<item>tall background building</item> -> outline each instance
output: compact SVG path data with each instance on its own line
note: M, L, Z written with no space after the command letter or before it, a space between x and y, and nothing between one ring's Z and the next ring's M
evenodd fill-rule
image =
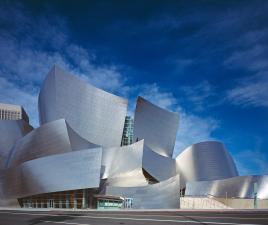
M0 120L18 120L22 119L26 121L27 122L29 122L29 120L28 116L22 106L16 105L6 104L0 103Z
M133 134L134 126L134 122L133 118L129 117L131 116L126 116L125 119L124 127L123 132L121 144L121 146L124 146L129 145L133 143Z

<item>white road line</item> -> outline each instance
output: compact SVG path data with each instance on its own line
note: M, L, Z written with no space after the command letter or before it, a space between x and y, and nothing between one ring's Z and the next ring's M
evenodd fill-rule
M74 218L86 218L103 219L122 220L138 221L142 221L161 222L182 223L192 223L203 224L201 223L210 224L229 225L260 225L258 224L238 223L219 222L209 221L205 221L185 220L176 220L158 219L134 218L128 217L130 218L124 217L112 217L104 216L106 217L100 216L90 216L80 215L78 214L77 216L73 215L63 214L60 215L40 213L25 213L11 212L7 212L5 213L7 214L23 215L38 216L46 216L57 217L62 216ZM4 212L0 212L0 213L4 213L6 212Z
M221 216L211 216L187 215L172 215L154 214L131 214L131 216L136 217L134 216L140 217L144 216L145 217L153 216L154 217L158 216L162 217L179 218L183 217L200 218L205 218L210 219L208 218L215 219L228 219L245 220L252 219L256 220L261 219L268 219L268 218L263 218L245 217L239 217ZM128 214L126 213L116 213L112 214L106 213L100 213L100 215L113 216L123 216ZM90 214L92 214L94 215L93 213Z
M76 225L89 225L91 224L86 224L76 223L66 222L56 221L52 221L40 220L40 222L49 223L57 223L61 224Z

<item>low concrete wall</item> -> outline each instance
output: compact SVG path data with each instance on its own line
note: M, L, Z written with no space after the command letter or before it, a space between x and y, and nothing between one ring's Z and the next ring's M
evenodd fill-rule
M180 205L181 209L226 209L231 208L213 198L201 197L181 197L180 200Z
M216 200L220 202L229 207L236 209L253 209L254 207L254 199L245 199L227 198L213 198ZM260 209L268 209L268 199L262 200L258 199L257 202L257 208Z

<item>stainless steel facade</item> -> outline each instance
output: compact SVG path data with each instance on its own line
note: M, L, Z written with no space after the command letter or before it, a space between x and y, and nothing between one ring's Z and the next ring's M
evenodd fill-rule
M2 188L5 198L17 198L44 193L89 188L98 188L100 180L101 159L102 153L101 148L95 148L93 149L88 149L60 154L48 156L32 160L25 162L19 165L8 169L2 172Z
M77 150L92 148L96 147L96 145L90 143L84 139L78 136L66 123L64 119L60 119L46 124L32 131L23 137L15 143L12 149L8 159L6 163L6 167L11 167L16 166L24 162L46 156L56 154L64 153Z
M85 83L72 75L55 66L46 77L39 96L39 113L41 126L33 130L31 126L24 121L0 121L0 205L13 205L17 197L28 201L33 196L68 191L74 193L78 190L83 194L87 189L101 194L116 195L133 199L133 208L178 208L180 189L186 188L186 195L200 195L205 196L209 194L219 197L225 196L227 191L229 197L252 197L253 182L258 184L258 198L268 198L268 178L264 176L257 176L239 177L234 161L222 143L214 141L201 142L193 145L184 150L176 159L172 158L179 120L178 114L163 109L138 96L134 122L134 143L120 147L127 106L127 100L108 93Z
M180 204L179 197L179 193L178 191L180 186L179 181L179 176L174 176L174 177L156 184L149 185L141 187L116 187L108 186L105 194L111 195L122 196L130 198L133 198L133 208L140 209L164 209L179 208Z
M0 170L5 168L5 166L10 154L11 154L11 150L16 141L23 137L33 129L28 123L23 120L0 120L0 166Z
M138 97L137 102L135 113L134 122L134 141L144 139L145 141L145 145L149 147L152 150L161 155L168 157L172 157L173 153L179 121L179 117L177 113L170 112L159 107L155 105L141 97Z
M172 158L163 156L151 150L149 147L145 146L143 154L143 167L146 172L147 172L159 182L162 181L166 180L176 175L176 161Z
M42 124L59 119L64 118L67 122L80 136L93 143L106 147L113 147L120 146L127 109L127 100L104 91L88 84L56 66L54 66L47 76L41 89L39 96L39 107L40 123Z
M181 176L181 184L185 186L185 182L196 181L203 181L223 179L238 176L237 168L231 156L226 149L222 143L215 141L208 141L195 144L185 149L181 154L177 156L176 160L177 166L177 171Z
M139 186L146 185L147 182L143 174L142 167L143 153L144 145L144 141L142 140L131 145L121 147L107 148L103 148L102 169L103 167L102 175L102 179L107 179L106 185L118 186L129 187L134 185Z
M228 178L230 179L216 180L211 181L191 182L187 183L186 188L186 196L207 196L211 195L216 197L231 198L254 198L254 183L257 183L257 198L262 199L268 199L268 176L237 176L239 177Z

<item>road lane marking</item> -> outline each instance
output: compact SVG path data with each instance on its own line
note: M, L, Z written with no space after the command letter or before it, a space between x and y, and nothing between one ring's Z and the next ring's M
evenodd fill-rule
M60 214L35 213L26 213L10 212L6 212L6 214L12 214L36 216L49 216L53 217L64 216L74 218L84 218L103 219L122 220L141 221L161 222L181 223L194 223L203 224L201 223L210 224L229 225L260 225L258 224L238 223L219 222L209 221L205 221L185 220L175 220L159 219L155 219L149 218L151 219L141 218L136 218L118 217L98 216L94 216L76 215ZM5 212L0 212L0 213L4 213Z
M253 220L258 219L268 219L268 217L263 218L259 217L255 218L251 217L238 217L222 216L209 216L187 215L173 215L155 214L127 214L127 212L125 213L104 213L100 212L99 215L114 216L119 216L130 215L135 217L135 216L139 217L146 216L144 217L152 216L169 217L173 218L182 217L190 217L197 218L201 218L224 219L222 218L230 219L234 219L241 220L241 219L245 220L249 219ZM88 212L88 214L93 215L97 215L99 214L94 214L90 212ZM266 215L268 214L263 214ZM181 211L180 213L182 213ZM232 215L234 215L233 213ZM236 215L238 215L237 213Z
M61 224L76 225L89 225L91 224L74 223L70 222L56 221L51 221L43 220L39 220L40 222L49 223L57 223Z

